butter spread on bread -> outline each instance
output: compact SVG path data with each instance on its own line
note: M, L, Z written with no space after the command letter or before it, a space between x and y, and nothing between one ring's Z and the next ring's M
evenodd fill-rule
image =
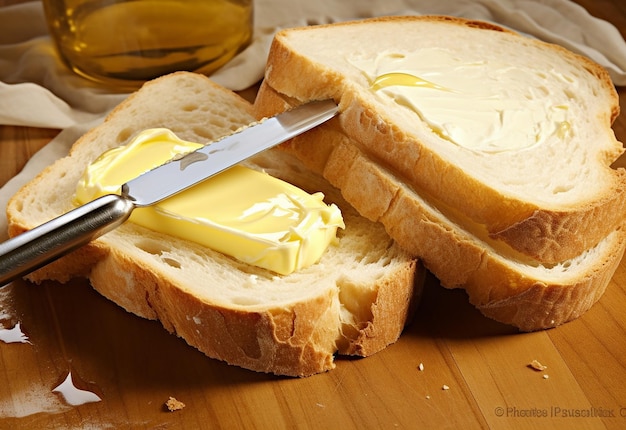
M554 264L573 258L597 244L620 225L626 217L626 170L610 168L623 151L623 146L615 137L611 125L619 112L618 97L607 71L589 59L571 52L562 47L518 34L491 23L444 16L403 16L378 18L282 30L274 38L268 57L264 82L280 94L299 103L330 98L337 102L341 113L333 122L322 126L323 131L337 126L375 163L389 168L405 183L438 204L458 210L469 223L479 226L492 238L541 263ZM443 138L411 110L371 89L372 79L353 63L357 60L374 62L384 52L426 57L418 72L425 68L437 52L459 59L458 65L479 64L477 70L490 80L478 88L498 87L507 97L519 100L505 102L512 106L531 104L540 115L551 114L552 120L539 119L545 126L539 131L531 130L530 146L525 140L522 150L477 151ZM459 112L461 121L476 117L481 101L463 101L460 94L426 88L416 88L419 93L432 93L442 98L455 97L466 107ZM454 90L456 81L465 82L469 67L463 66L456 74L452 68L441 83L429 75L416 76ZM477 130L485 136L483 124L470 124L463 136L480 147L486 146L472 135ZM498 147L520 147L512 135L513 142L500 140ZM538 134L546 139L541 144L531 145ZM514 118L527 112L504 113ZM495 82L502 77L513 86ZM501 77L502 65L511 71ZM519 82L511 82L516 75ZM415 70L403 70L415 74Z
M254 103L257 118L273 115L310 100L332 98L339 104L340 116L281 146L338 188L346 200L368 219L382 223L397 243L418 257L446 288L463 288L470 302L486 316L528 331L554 327L581 316L601 297L620 262L626 246L626 170L610 168L623 149L610 127L619 111L618 97L606 71L590 60L559 47L520 35L490 23L442 16L379 18L282 30L275 36L268 58L264 80ZM425 72L429 62L407 68L394 67L366 72L355 63L373 62L386 53L414 53L418 57L422 51L430 62L433 52L453 52L460 64L485 64L515 66L520 79L533 88L524 89L521 82L501 89L523 105L529 97L557 112L539 143L520 149L497 151L473 150L444 138L414 112L380 91L395 78L387 74L402 73L401 83L434 97L459 97L454 78L441 79ZM486 89L502 70L496 66L479 86ZM472 117L474 106L469 101L459 113L461 120ZM478 89L464 88L468 94Z
M337 205L325 205L323 193L310 194L293 185L262 172L237 165L153 206L137 208L130 217L130 221L151 229L199 243L245 262L285 275L315 263L335 238L337 229L345 227ZM168 129L156 128L142 131L127 144L107 151L87 167L77 187L76 200L79 205L109 193L119 193L122 185L131 179L176 157L200 148L202 144L181 140Z
M550 139L562 139L572 132L569 117L569 105L573 95L567 91L554 92L550 97L546 97L550 78L571 82L577 79L557 71L510 64L488 59L464 58L461 53L439 48L430 48L414 52L384 52L374 58L352 59L352 63L364 72L372 83L372 89L391 98L399 104L412 110L441 138L474 151L494 152L530 149L542 144L550 145Z

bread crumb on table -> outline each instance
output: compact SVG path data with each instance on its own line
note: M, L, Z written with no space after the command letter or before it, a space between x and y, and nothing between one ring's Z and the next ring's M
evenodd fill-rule
M533 360L528 366L530 368L537 371L542 371L547 369L547 366L546 366L542 364L538 361L537 360Z
M421 362L418 366L418 370L421 371L425 370L424 369L424 364L422 363Z
M442 387L442 390L449 390L450 388L449 386L444 384Z
M165 404L167 408L170 412L181 410L185 407L185 404L182 402L173 397L169 397Z

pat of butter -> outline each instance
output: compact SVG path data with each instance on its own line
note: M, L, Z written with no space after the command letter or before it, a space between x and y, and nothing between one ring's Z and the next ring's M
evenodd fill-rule
M563 139L573 132L568 116L571 93L553 90L549 83L551 78L574 83L574 78L560 75L555 70L537 70L504 64L497 64L492 61L463 58L462 54L450 52L441 48L429 48L410 53L382 53L376 58L354 58L349 61L367 76L372 90L390 97L396 102L416 112L434 133L452 143L476 151L491 153L528 149L541 144L553 137Z
M345 228L339 208L334 205L325 205L322 193L309 194L290 184L259 171L240 166L235 166L152 207L138 208L133 211L130 221L148 228L198 243L247 263L282 274L287 274L315 263L335 238L337 228ZM175 157L199 148L200 144L184 141L167 129L150 129L141 133L127 145L108 150L87 168L77 187L75 197L78 204L83 204L105 194L119 193L123 183Z

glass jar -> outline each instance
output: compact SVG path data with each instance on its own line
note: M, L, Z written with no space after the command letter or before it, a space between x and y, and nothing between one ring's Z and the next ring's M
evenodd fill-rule
M51 34L62 59L77 73L92 80L122 89L136 89L144 82L167 73L180 70L192 71L209 75L230 60L250 43L252 37L253 11L252 0L43 0L46 16Z

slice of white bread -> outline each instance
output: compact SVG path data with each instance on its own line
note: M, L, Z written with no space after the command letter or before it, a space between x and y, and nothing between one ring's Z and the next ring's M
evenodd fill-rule
M590 308L602 295L622 258L626 244L626 234L620 225L616 226L595 245L570 258L554 264L541 263L492 238L481 228L458 211L427 198L406 182L398 173L376 159L353 138L348 137L341 119L342 112L338 118L292 140L281 148L296 156L308 167L322 175L341 190L345 199L365 217L384 224L388 232L402 246L421 259L424 264L440 281L445 288L465 288L471 302L485 315L498 321L516 326L525 331L529 331L554 327L576 318ZM267 80L262 84L255 102L255 114L260 117L280 112L300 103L297 99L288 97L271 88Z
M125 309L142 317L159 320L167 330L181 337L208 356L252 370L285 375L306 376L334 368L334 353L364 356L371 355L397 340L420 294L424 271L414 258L400 248L385 232L383 227L358 215L325 180L309 171L292 157L279 151L267 151L248 163L310 191L321 191L342 210L346 228L338 232L338 241L325 252L319 263L287 276L279 276L266 270L251 266L196 244L127 223L69 255L31 274L30 281L57 280L63 282L74 276L86 276L96 290ZM86 166L109 148L124 144L137 132L152 127L168 127L182 139L207 143L253 121L250 104L232 92L216 85L204 76L181 72L150 81L116 108L101 125L90 131L75 143L69 155L47 168L12 198L7 209L10 236L14 236L71 209L76 185Z
M623 169L613 170L610 166L624 150L610 128L619 111L618 98L607 72L597 64L562 48L520 35L492 24L449 17L391 17L284 30L276 35L268 57L265 82L280 94L304 102L310 100L331 98L340 104L340 120L321 126L326 130L337 126L367 156L379 165L389 168L407 184L438 207L447 207L494 239L542 263L553 264L575 257L598 243L624 221L626 173ZM382 52L399 56L420 55L434 48L468 64L490 64L507 66L521 83L499 98L516 97L523 107L526 98L535 103L547 103L559 107L566 106L569 118L565 135L524 150L492 152L476 151L451 143L424 123L414 111L371 89L371 80L355 63L374 60ZM470 99L465 114L473 109ZM496 80L486 85L495 86Z

